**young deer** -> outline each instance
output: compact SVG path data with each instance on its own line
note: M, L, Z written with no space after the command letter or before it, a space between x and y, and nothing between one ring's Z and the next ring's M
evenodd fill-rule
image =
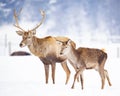
M66 85L68 81L70 76L70 71L67 65L66 59L67 60L66 56L60 56L61 45L56 42L59 41L65 42L69 40L69 38L65 37L54 37L50 36L42 38L39 38L35 36L36 32L36 30L43 22L45 18L45 12L41 10L40 12L42 16L42 19L40 23L34 28L30 30L26 31L19 26L18 19L18 15L15 10L14 13L14 15L16 23L14 26L18 28L20 30L16 31L19 36L22 36L22 40L20 44L20 47L24 47L27 46L31 53L38 57L42 62L43 62L45 71L46 83L48 83L49 71L49 65L51 65L52 71L52 78L54 84L55 82L55 70L56 64L57 62L61 63L61 64L63 68L66 73ZM75 44L73 41L72 43L71 43L75 48Z
M62 42L63 46L62 45L61 53L59 54L64 55L66 55L69 61L72 65L73 66L77 69L77 71L74 76L74 80L73 84L71 88L74 88L74 83L75 85L76 77L77 79L79 75L82 75L82 72L86 69L94 69L98 71L100 75L102 84L101 89L105 88L104 87L105 82L105 78L107 78L109 85L111 86L110 80L108 74L107 70L104 69L104 67L107 57L107 53L106 53L103 51L99 49L88 48L84 48L80 47L77 49L76 49L72 46L70 46L71 40L68 40L66 43ZM83 90L83 77L80 79L82 80L82 84L81 85Z

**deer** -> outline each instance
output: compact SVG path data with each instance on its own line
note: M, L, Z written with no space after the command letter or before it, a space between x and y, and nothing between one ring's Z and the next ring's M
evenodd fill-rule
M45 12L42 10L40 10L40 14L42 15L42 19L41 20L35 27L30 30L27 31L25 30L21 27L20 26L18 22L18 17L21 11L21 9L19 13L16 12L16 10L14 10L14 14L15 22L14 26L20 30L16 31L16 33L20 36L22 36L22 40L19 45L21 48L27 46L31 53L39 58L42 62L44 66L45 74L46 85L48 83L49 75L49 65L51 65L52 75L52 81L54 85L55 83L55 75L56 63L61 63L61 65L64 70L66 74L66 80L65 84L67 84L70 76L70 71L67 65L67 57L65 56L61 56L60 54L61 46L57 41L67 42L65 41L69 40L69 38L61 36L54 37L52 36L48 36L41 38L39 38L35 36L36 34L36 30L43 22L45 18ZM71 45L76 46L75 42L72 42Z
M68 60L72 66L74 66L77 70L74 76L74 80L71 88L73 89L74 87L75 82L79 75L81 75L81 81L82 79L81 83L82 89L84 88L83 85L83 76L82 74L85 69L87 70L88 69L94 69L99 72L99 76L100 74L102 84L101 89L104 89L105 82L105 78L107 78L107 80L110 87L112 85L110 81L108 73L106 69L104 69L105 63L107 59L107 53L105 52L103 51L105 50L94 48L81 47L77 48L77 49L70 45L71 41L71 40L66 41L68 42L61 42L63 46L62 46L60 54L62 55L66 55L68 59ZM58 42L60 42L59 40Z

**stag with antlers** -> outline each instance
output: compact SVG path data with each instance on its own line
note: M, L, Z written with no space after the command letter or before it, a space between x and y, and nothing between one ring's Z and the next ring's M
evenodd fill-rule
M58 40L64 42L65 42L70 39L66 37L56 37L48 36L43 38L39 38L35 36L36 32L36 30L43 22L45 18L45 12L41 10L40 9L41 16L42 14L42 19L38 25L34 28L30 30L26 31L22 28L20 26L18 22L18 18L19 14L18 15L14 9L14 15L16 23L14 26L18 28L20 30L16 31L19 36L22 36L22 40L20 44L20 47L25 47L26 45L33 55L34 54L36 56L43 62L45 71L46 83L48 83L49 71L49 65L51 65L52 71L52 75L53 85L55 82L55 70L56 64L57 62L61 63L61 64L63 68L66 73L66 85L68 81L70 76L70 71L67 65L67 61L66 63L67 57L65 56L61 56L60 54L61 46L63 45L58 44L56 41ZM75 47L77 45L73 42L70 44Z

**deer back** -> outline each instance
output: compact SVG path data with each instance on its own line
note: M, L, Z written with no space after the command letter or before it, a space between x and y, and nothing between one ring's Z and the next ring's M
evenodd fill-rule
M103 51L99 49L89 48L81 48L81 47L77 49L78 55L79 53L79 58L81 58L82 62L83 60L86 65L86 67L95 66L97 65L95 64L101 64L101 62L105 59L106 61L107 57L107 53L106 53Z

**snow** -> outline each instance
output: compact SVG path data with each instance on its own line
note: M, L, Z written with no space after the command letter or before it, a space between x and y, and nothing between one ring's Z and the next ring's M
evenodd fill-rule
M2 60L0 64L0 96L120 96L120 91L119 84L120 79L118 76L119 72L120 74L119 65L120 59L115 57L110 56L107 61L105 67L108 71L112 85L111 87L109 86L107 80L105 83L105 87L102 91L101 88L101 82L100 77L97 71L93 70L85 70L84 73L84 88L82 91L80 83L76 81L74 89L71 89L71 84L72 86L73 79L75 72L72 66L68 63L68 65L71 71L71 75L69 81L67 85L65 85L66 76L64 71L59 63L57 63L56 67L56 71L55 84L52 84L51 74L51 70L50 69L49 82L48 84L45 84L45 80L44 67L42 63L37 57L33 56L18 56L13 57L7 56L0 56L1 60Z

